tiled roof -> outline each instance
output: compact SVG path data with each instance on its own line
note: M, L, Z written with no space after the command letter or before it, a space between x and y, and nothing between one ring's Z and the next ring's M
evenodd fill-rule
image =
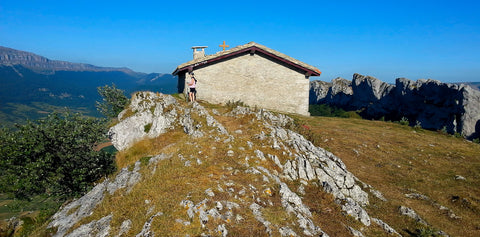
M254 42L251 42L246 44L235 47L228 50L218 52L214 54L192 60L182 64L178 66L172 74L174 75L178 74L178 72L186 70L190 67L194 68L198 66L208 64L211 62L216 61L216 59L226 58L237 54L251 50L259 51L272 57L278 58L278 59L303 70L313 76L320 76L320 70L315 67L302 62L284 54L269 48L265 46Z

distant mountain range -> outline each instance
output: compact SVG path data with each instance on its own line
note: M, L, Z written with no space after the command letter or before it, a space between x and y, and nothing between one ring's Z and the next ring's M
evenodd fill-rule
M101 99L97 92L97 87L114 84L128 94L135 91L144 90L166 93L175 93L177 81L171 74L152 73L148 74L133 71L128 68L98 67L94 65L53 60L28 52L13 49L0 46L0 124L9 126L15 123L22 123L26 119L36 119L43 116L47 113L66 107L71 110L80 112L92 116L100 116L95 108L95 102Z
M8 66L17 65L21 65L34 71L38 73L46 74L50 74L59 71L87 71L98 72L117 71L132 75L133 76L140 76L144 73L139 73L135 72L128 68L100 67L88 64L78 63L73 63L64 61L52 60L32 53L9 48L0 46L0 64Z

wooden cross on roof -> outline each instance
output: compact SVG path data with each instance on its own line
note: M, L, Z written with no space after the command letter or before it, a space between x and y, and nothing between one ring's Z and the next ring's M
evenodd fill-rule
M220 45L218 46L223 48L223 51L225 51L225 48L229 47L229 45L227 45L226 46L225 41L223 41L223 45Z

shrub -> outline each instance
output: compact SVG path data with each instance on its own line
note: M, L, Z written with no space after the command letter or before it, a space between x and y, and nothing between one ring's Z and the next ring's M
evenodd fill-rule
M96 106L98 111L108 118L113 118L117 117L120 112L124 109L129 102L129 99L125 95L123 90L116 88L115 84L112 83L112 86L105 85L104 87L98 87L97 89L98 93L103 97L102 102L97 101Z
M477 138L473 139L473 142L479 144L480 144L480 138Z
M152 157L150 156L144 156L146 157L141 157L140 160L141 164L144 166L148 165L150 160Z
M144 127L144 132L147 133L149 132L152 126L152 123L148 123L150 124L146 124Z
M421 123L421 122L417 120L415 126L414 124L414 129L416 129L417 130L422 128Z
M84 193L92 183L115 170L113 155L105 151L95 151L95 146L105 138L106 131L105 120L83 117L79 114L66 113L52 113L42 120L35 122L28 121L26 125L19 125L17 130L1 129L0 134L0 189L7 193L11 193L20 198L29 198L34 195L44 193L62 196L74 196Z
M416 230L413 234L412 232L412 236L421 237L434 237L439 236L436 230L430 227L422 227L418 229L416 229Z
M309 111L312 116L316 116L335 117L340 117L347 118L360 117L357 113L353 111L349 111L347 112L343 109L325 104L310 104L309 107Z
M402 119L398 122L402 125L409 125L409 121L408 118L404 117L402 117Z
M227 101L226 106L227 107L232 110L233 109L239 106L246 107L245 103L240 100L234 101L232 100L233 101L228 100L230 101Z

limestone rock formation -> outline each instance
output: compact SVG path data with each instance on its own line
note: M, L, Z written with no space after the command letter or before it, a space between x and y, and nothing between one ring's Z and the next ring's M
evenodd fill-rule
M426 80L422 79L415 82L405 78L397 78L395 85L391 85L369 76L354 74L352 82L341 78L336 78L330 83L319 81L311 81L310 86L310 104L328 104L348 110L361 111L361 115L366 118L378 119L382 117L388 120L398 121L404 117L408 119L411 125L416 125L417 121L424 128L438 130L446 129L450 133L459 133L470 139L480 137L480 91L474 89L467 85L461 85L445 83L430 79Z
M135 142L147 137L155 137L165 132L167 129L172 128L172 123L177 119L177 115L174 109L165 114L164 111L168 109L170 105L174 105L177 101L170 95L157 94L149 92L151 93L138 93L134 95L128 108L120 113L118 116L119 123L111 128L109 132L109 136L117 150L123 150L129 147ZM132 116L124 118L125 114L132 111L136 113Z
M351 216L353 221L357 221L356 228L343 224L347 232L357 236L363 236L362 230L371 226L371 222L376 223L384 229L386 233L398 233L382 220L370 216L365 208L370 204L369 195L375 189L361 181L350 172L340 158L322 148L316 146L302 136L289 128L293 123L293 118L261 109L237 107L225 113L207 109L197 103L182 105L171 96L146 92L139 92L134 97L130 106L119 115L119 122L109 131L116 148L124 152L142 139L156 137L174 129L182 130L188 138L187 147L194 149L201 146L194 141L202 141L210 146L192 154L184 150L176 150L172 153L153 154L148 163L142 165L140 160L131 167L124 168L117 173L115 177L111 177L99 184L83 197L66 205L52 218L49 227L55 230L54 236L155 236L158 229L158 222L169 218L179 228L191 228L196 225L202 231L201 236L227 236L235 225L242 226L246 221L258 223L267 236L329 236L323 226L318 223L314 213L303 198L307 193L306 187L313 187L330 193L339 209L345 215ZM130 194L141 188L138 183L146 182L162 184L163 180L150 180L163 166L176 160L187 169L206 166L209 168L201 172L210 172L220 167L213 168L214 162L205 149L224 151L224 159L234 163L234 167L221 167L228 172L216 177L213 172L206 180L198 181L204 185L202 189L186 193L177 204L168 208L178 208L178 210L161 209L151 202L151 197L140 197L138 205L146 210L139 214L145 219L141 229L132 230L133 214L109 210L93 220L91 216L107 196L117 200L125 198L131 200L139 197L129 197ZM249 121L230 131L220 122L227 119ZM288 221L272 219L270 208L283 211ZM248 132L249 126L261 129L253 133ZM374 197L384 197L377 190ZM169 193L155 193L168 197ZM380 85L378 93L371 96L381 95ZM184 141L175 141L176 145ZM358 231L358 226L364 226Z

